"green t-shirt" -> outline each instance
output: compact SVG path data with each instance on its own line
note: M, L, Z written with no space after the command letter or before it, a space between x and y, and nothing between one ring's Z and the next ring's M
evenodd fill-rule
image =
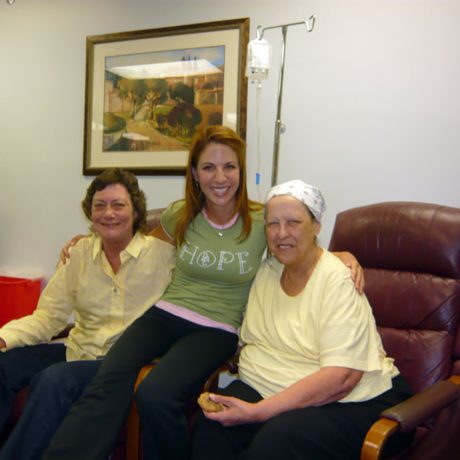
M238 328L241 322L251 285L261 261L265 247L263 208L251 213L252 225L249 237L242 241L237 241L243 227L241 218L230 228L222 230L215 229L208 223L201 213L197 215L185 234L185 242L176 251L176 263L171 282L163 295L162 300L191 310L209 318ZM174 235L177 213L184 205L184 200L171 204L161 215L161 225L170 235Z

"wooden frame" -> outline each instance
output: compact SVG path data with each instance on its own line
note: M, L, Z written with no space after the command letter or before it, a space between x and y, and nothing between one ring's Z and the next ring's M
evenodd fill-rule
M249 18L92 36L86 38L86 84L83 175L95 175L109 167L121 167L140 175L184 175L190 141L197 128L212 124L221 124L234 128L244 139L246 133L247 81L244 72L249 31Z

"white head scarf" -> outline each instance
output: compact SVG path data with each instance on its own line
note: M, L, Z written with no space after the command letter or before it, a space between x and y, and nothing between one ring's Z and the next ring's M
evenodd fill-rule
M317 187L307 184L300 180L293 180L277 185L271 188L267 195L265 202L266 203L272 198L276 196L288 195L294 197L307 206L317 221L321 223L322 215L326 209L325 201L321 192Z

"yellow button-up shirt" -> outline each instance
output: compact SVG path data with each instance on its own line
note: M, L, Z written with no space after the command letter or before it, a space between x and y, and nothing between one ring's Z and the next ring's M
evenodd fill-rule
M73 249L70 260L58 268L42 293L36 309L33 314L10 322L0 329L0 336L8 346L3 351L17 347L47 342L65 327L70 315L74 312L75 324L66 342L68 361L95 359L103 357L125 329L160 298L169 282L172 269L174 265L174 246L155 238L136 233L130 243L120 254L121 265L118 271L114 273L102 249L100 237L94 235L81 239Z

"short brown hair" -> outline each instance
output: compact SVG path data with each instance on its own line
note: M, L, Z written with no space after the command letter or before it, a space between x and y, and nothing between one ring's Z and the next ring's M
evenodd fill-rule
M145 233L147 227L146 223L147 209L146 198L144 193L139 187L138 180L136 176L130 172L119 168L111 168L105 170L97 176L96 176L87 189L85 197L82 202L82 208L85 215L89 220L92 220L92 203L95 192L105 189L108 185L117 184L121 184L126 188L130 196L136 216L133 225L133 233L140 231Z

